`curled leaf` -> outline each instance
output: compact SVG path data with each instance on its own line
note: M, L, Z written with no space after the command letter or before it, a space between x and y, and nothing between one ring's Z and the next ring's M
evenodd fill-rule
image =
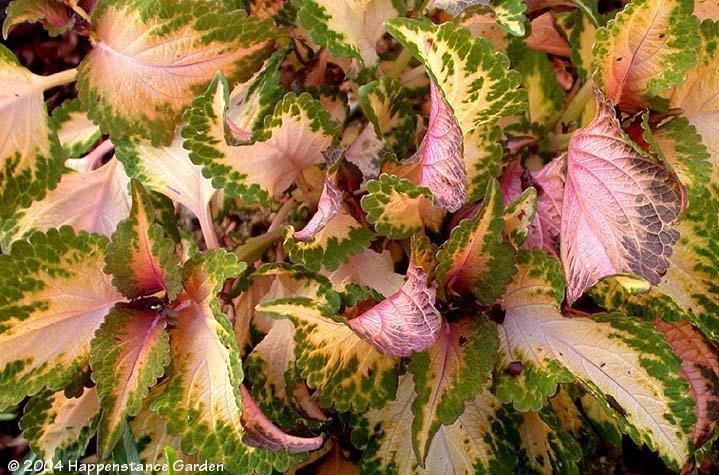
M409 356L413 352L425 350L433 344L437 337L441 323L441 318L434 306L437 291L429 286L426 272L422 269L410 264L406 277L406 281L400 290L365 312L349 321L349 326L379 351L390 356Z

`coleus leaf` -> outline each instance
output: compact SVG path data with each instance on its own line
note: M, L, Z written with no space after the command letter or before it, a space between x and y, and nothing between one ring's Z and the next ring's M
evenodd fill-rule
M535 188L529 187L513 200L507 203L503 216L504 224L503 233L505 241L510 243L515 249L519 249L524 243L530 231L530 227L535 219L537 207L537 192Z
M538 170L532 171L524 171L521 166L519 160L511 162L506 166L502 179L503 196L505 203L508 207L511 200L518 200L523 186L522 181L527 181L536 191L536 212L530 226L525 244L525 248L532 250L539 249L550 255L559 256L559 245L560 237L562 204L566 171L566 156L564 155L551 161Z
M438 337L442 320L438 310L434 307L436 296L436 289L431 286L426 271L410 262L404 285L395 293L373 307L348 321L349 327L379 351L386 355L399 357L408 356L417 351L422 351L430 347Z
M327 0L296 0L295 4L298 6L297 19L298 24L308 30L314 42L326 47L332 55L354 58L363 62L365 66L371 67L376 65L379 60L375 49L378 41L385 32L384 21L404 14L405 6L403 2L391 0L370 0L366 1L352 0L331 1Z
M68 398L63 391L42 393L29 400L20 423L23 431L23 436L29 443L33 451L44 461L51 464L60 461L80 457L84 454L90 440L95 433L100 409L98 396L95 388L84 388L81 395L75 398Z
M14 0L8 3L5 12L6 16L2 28L2 32L3 38L7 39L10 32L18 25L25 23L29 23L40 22L47 31L50 36L54 36L61 35L74 25L73 11L68 8L67 3L61 0Z
M373 233L367 229L353 217L344 201L344 194L337 182L336 171L330 170L327 174L315 213L302 230L295 231L290 227L286 231L284 246L290 258L294 262L301 263L310 270L317 271L322 268L332 271L338 268L350 255L355 254L368 246L373 237Z
M594 79L610 101L624 111L633 112L657 103L656 99L663 90L682 82L686 73L697 61L697 50L699 45L698 22L692 15L693 2L689 0L640 0L629 3L607 26L598 30L593 51L594 59Z
M180 437L170 435L166 430L164 420L155 412L150 409L149 405L165 388L165 384L160 384L152 389L138 415L129 422L132 433L137 443L140 461L147 464L153 464L169 462L166 457L166 452L168 448L174 451L176 456L186 462L194 462L196 457L186 455L181 450Z
M121 163L113 159L99 168L85 172L69 172L64 174L55 189L51 191L43 198L34 202L27 208L18 210L0 225L0 232L2 236L2 246L5 251L16 241L27 236L33 231L43 231L69 224L75 229L110 236L115 230L119 222L129 215L131 203L130 195L128 191L129 180Z
M282 48L275 52L264 64L261 70L248 80L234 87L229 96L229 102L226 114L227 123L234 136L238 138L243 135L249 139L254 132L262 129L265 117L272 114L274 107L282 98L285 92L280 80L281 76L280 67L287 54L287 48Z
M92 22L97 44L80 65L77 85L80 98L90 117L102 126L103 131L117 137L139 135L150 140L154 145L169 144L183 109L189 106L193 97L204 89L219 70L233 82L247 80L261 65L270 52L275 32L270 21L249 17L241 10L231 10L218 3L161 0L150 4L126 1L102 2L92 11Z
M58 230L53 229L44 234L35 232L28 240L17 242L11 253L0 257L0 369L0 407L7 407L18 402L27 395L34 395L44 388L55 390L63 388L88 365L90 353L90 341L106 315L115 303L124 299L111 285L110 276L102 272L104 255L107 244L107 238L82 232L75 234L70 227L63 227Z
M222 461L233 470L244 470L250 473L269 474L274 469L284 471L290 462L288 454L281 452L274 453L251 447L243 443L244 431L241 421L243 412L240 386L243 376L238 349L230 322L221 310L216 295L221 289L225 278L238 275L245 266L238 264L236 256L220 251L210 251L191 258L183 267L184 292L178 297L185 307L178 311L176 326L170 330L170 348L172 360L166 389L151 405L166 420L168 433L182 437L182 448L202 459Z
M641 123L644 130L643 138L650 144L652 151L671 167L687 191L687 207L699 206L703 204L702 199L711 175L711 165L709 153L695 127L684 117L676 117L651 130L646 115Z
M365 116L370 122L377 137L381 138L397 157L404 157L407 149L413 138L415 117L408 99L405 89L396 80L389 76L383 76L378 80L360 86L357 93L360 105Z
M463 135L465 169L467 174L469 199L477 199L484 192L487 179L499 174L499 162L502 152L499 143L502 131L495 127L498 119L515 114L523 114L526 102L526 93L518 88L521 78L518 72L507 69L509 62L504 54L494 52L488 40L473 37L469 31L450 23L434 26L428 23L409 19L394 19L387 22L388 31L420 60L442 93L445 101L451 108Z
M717 95L719 87L719 51L716 46L719 39L719 21L704 21L701 26L701 43L698 53L699 63L687 73L685 80L671 91L668 105L673 108L680 108L683 112L682 116L690 122L701 136L702 142L708 149L712 166L711 180L714 184L719 178L719 140L717 133L719 122L717 115L719 108L719 100Z
M695 421L693 400L686 397L688 385L679 374L680 363L660 334L649 323L615 314L594 315L590 318L565 318L559 310L564 292L561 269L557 260L536 251L518 254L519 267L516 277L504 296L503 305L506 312L503 323L499 326L500 346L499 369L501 373L495 392L502 401L512 402L518 410L538 410L546 404L546 397L556 393L558 383L576 380L603 403L607 412L637 444L644 443L659 454L671 468L679 469L691 454L691 435Z
M557 79L549 59L545 53L528 49L523 52L520 60L515 67L522 75L523 85L528 95L528 109L527 114L530 121L546 126L561 109L565 98L565 94Z
M697 420L693 433L693 440L696 447L700 447L714 435L718 419L715 409L719 403L719 359L714 348L704 336L687 321L681 321L677 323L669 323L659 318L654 321L655 328L662 333L682 362L682 374L690 385L692 395L696 401L696 412Z
M243 410L243 425L246 431L244 441L254 447L261 447L269 450L275 452L284 450L290 453L294 453L305 452L317 449L322 446L324 440L322 436L310 437L299 437L290 435L283 432L267 418L252 399L248 390L243 386L240 387L244 405Z
M599 23L593 23L589 16L578 11L573 14L575 20L569 35L570 44L572 51L571 62L576 69L579 80L584 83L593 75L593 60L594 62L593 48Z
M390 252L386 250L378 252L368 248L359 253L349 257L347 261L334 271L324 273L330 281L334 289L343 293L350 285L354 284L368 287L378 292L385 297L396 293L404 282L404 277L394 271L394 264Z
M440 427L452 425L464 412L465 402L474 399L477 394L482 392L489 381L489 376L495 363L499 343L495 324L486 318L466 318L442 325L437 342L427 350L413 355L408 368L415 382L415 391L417 395L412 404L412 439L413 449L418 461L424 466L431 442Z
M468 30L449 23L435 26L427 22L403 18L397 18L387 21L387 29L396 39L411 51L413 55L424 64L428 73L442 92L445 100L453 110L457 122L465 135L477 127L492 125L501 117L523 113L527 95L518 88L520 77L516 71L508 70L508 60L504 54L495 52L486 39L472 37Z
M303 415L296 406L293 399L293 391L297 384L302 384L295 366L295 357L294 326L290 321L286 320L273 321L269 331L247 357L245 364L248 379L252 381L252 393L264 413L274 421L283 426L289 427L298 423Z
M307 298L295 297L264 302L257 307L258 311L277 318L288 318L295 327L295 348L296 364L309 387L317 389L320 395L320 403L325 407L334 407L339 411L353 410L363 411L370 407L380 407L395 395L398 360L381 354L372 346L361 338L344 322L332 319L328 311Z
M197 98L185 115L186 124L183 129L184 147L190 150L190 158L196 164L202 166L205 175L212 177L214 186L225 190L230 196L239 196L246 200L267 203L273 198L280 196L308 167L325 162L322 154L332 143L337 131L337 125L315 99L305 92L299 96L289 92L275 107L273 115L265 119L265 128L254 135L255 141L237 146L230 146L225 139L225 113L228 97L228 82L218 75L211 83L206 92Z
M361 200L362 209L367 213L366 217L368 222L373 224L377 233L395 239L401 239L406 238L427 227L435 231L439 229L445 214L444 210L434 207L431 202L432 194L428 189L416 186L408 178L400 178L394 175L383 173L378 179L367 181L366 186L368 192Z
M524 462L526 457L527 466L525 470L543 474L580 474L579 463L582 457L582 450L577 441L569 434L562 430L559 419L552 409L548 406L537 412L531 411L523 413L521 422L517 428L520 438L520 453Z
M105 272L113 276L113 285L130 300L164 291L170 300L174 300L182 288L179 259L175 253L175 242L167 238L161 225L154 222L154 209L148 193L138 181L133 179L131 183L132 207L129 218L120 223L112 237L111 243L107 250Z
M453 229L448 240L441 246L437 256L438 264L435 272L437 284L450 296L471 294L482 304L489 305L502 295L514 272L514 250L511 245L503 240L503 231L504 227L502 199L497 181L492 179L489 184L481 209L475 217L463 221Z
M570 46L560 32L556 24L554 12L548 11L533 19L531 23L532 29L531 33L525 41L527 46L534 50L547 53L558 56L568 57L572 54Z
M48 190L53 188L60 178L62 168L61 153L56 135L50 123L43 95L43 90L72 80L72 76L64 73L46 77L35 75L21 65L9 49L0 44L0 80L4 86L0 98L0 110L5 119L0 124L0 217L6 218L18 207L27 207L32 200L42 198Z
M434 82L430 82L430 114L428 128L416 153L401 165L402 176L408 178L418 186L428 188L433 196L433 204L452 212L456 211L465 203L467 196L467 176L463 159L462 140L462 133L452 111L445 101Z
M623 136L612 106L597 94L597 115L592 123L572 135L566 160L566 180L562 203L560 241L561 256L567 278L567 299L570 304L577 300L585 290L606 276L623 273L639 276L657 284L669 265L667 260L678 237L677 231L671 227L682 209L684 200L683 189L676 176L661 164L642 154Z
M87 114L81 108L80 102L75 99L66 101L52 112L51 120L55 129L65 157L79 157L88 152L91 148L101 137L101 132L99 127L87 117Z
M527 8L525 1L521 0L491 0L489 3L490 7L494 12L499 26L512 35L521 37L525 35L526 29L526 19L524 14Z
M103 410L98 427L98 453L101 458L106 457L121 438L127 417L137 416L143 406L143 401L149 390L164 373L164 368L169 362L169 338L165 329L167 321L165 315L156 309L148 309L131 306L117 305L110 312L96 333L92 343L90 360L101 406Z
M401 376L396 398L380 409L372 409L357 418L353 423L352 442L357 446L364 449L364 455L360 462L361 473L408 473L425 474L448 473L474 473L495 470L499 473L513 473L516 457L514 443L517 439L514 423L507 411L489 390L482 391L464 405L464 410L453 424L439 428L431 442L424 469L417 460L412 447L413 402L415 398L413 378L411 374Z
M200 166L193 164L186 149L182 145L182 137L177 133L169 146L152 146L150 142L145 140L122 140L117 143L116 156L123 164L128 175L138 180L148 189L162 194L186 207L197 217L208 248L215 248L219 246L213 227L210 203L216 191L210 179L204 177Z

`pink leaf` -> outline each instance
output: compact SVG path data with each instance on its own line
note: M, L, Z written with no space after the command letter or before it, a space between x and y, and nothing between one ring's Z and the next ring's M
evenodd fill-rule
M441 92L434 82L430 81L430 99L431 109L428 129L417 151L408 161L416 167L412 174L412 181L416 184L427 188L433 193L435 205L453 212L460 208L465 202L467 195L467 177L463 159L463 141L462 132L452 110L445 101Z
M323 229L327 224L341 209L343 205L343 196L342 192L337 185L334 174L331 173L327 175L319 201L316 212L302 230L294 233L294 239L301 241L306 241L310 239Z
M284 450L290 453L304 452L318 449L323 443L323 437L321 436L307 438L289 435L273 424L255 403L246 387L242 384L240 387L243 404L241 422L245 430L243 441L253 447L276 451Z
M623 136L612 106L597 91L597 116L588 126L575 132L568 147L566 184L563 198L561 232L561 256L567 280L567 297L570 304L577 300L585 290L607 276L626 273L642 277L656 285L668 267L668 259L679 234L671 227L682 210L682 188L676 176L662 165L643 155Z
M694 443L697 448L701 447L714 433L719 415L716 409L719 405L719 360L713 346L687 321L683 321L673 324L657 318L653 324L663 335L682 362L682 374L689 384L696 401L695 411L697 416L697 422L694 429Z
M566 161L565 155L550 162L540 169L530 173L531 184L537 191L537 208L535 218L530 227L526 243L527 249L538 249L555 256L559 256L559 243L561 223L561 214L565 175Z
M413 352L422 351L430 347L437 338L441 323L440 315L434 306L437 291L428 285L427 272L411 263L407 272L407 280L399 291L355 318L348 321L352 329L380 352L387 355L400 357L409 356Z
M564 37L559 32L555 24L554 14L550 12L547 12L532 20L531 24L532 28L531 33L526 40L526 44L529 48L559 56L566 57L571 57L571 50L570 46Z
M566 170L566 155L553 160L540 169L532 172L525 172L521 166L519 160L513 161L506 165L500 184L503 196L503 200L506 206L522 193L524 187L522 181L525 173L525 180L537 190L537 208L535 217L529 228L529 232L524 245L529 250L541 250L551 255L559 256L559 247L562 203Z

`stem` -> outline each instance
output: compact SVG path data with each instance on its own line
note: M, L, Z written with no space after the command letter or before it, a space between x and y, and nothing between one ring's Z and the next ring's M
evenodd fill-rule
M44 76L41 83L44 90L59 86L75 81L77 73L77 68L74 68L66 70L47 76Z
M262 235L248 238L244 244L235 249L235 253L240 261L251 263L260 258L261 258L265 251L275 243L283 234L282 229L277 228Z
M198 218L201 230L207 250L216 249L220 247L218 239L215 231L212 219L209 203Z
M578 119L583 111L587 103L592 96L594 83L590 77L579 90L569 103L556 123L557 133L561 132L560 128L564 124L568 124Z
M93 170L97 169L104 155L115 149L114 144L108 139L102 142L94 149L85 156L85 160L90 161L89 170Z
M277 212L270 225L267 232L273 231L279 228L283 224L291 210L293 209L295 202L293 198L289 198L281 207Z
M401 75L406 66L408 65L412 58L411 53L408 48L404 48L399 54L394 62L390 68L387 72L387 75L397 80Z
M418 66L403 73L399 79L399 83L404 86L418 77L424 74L425 69L423 64Z

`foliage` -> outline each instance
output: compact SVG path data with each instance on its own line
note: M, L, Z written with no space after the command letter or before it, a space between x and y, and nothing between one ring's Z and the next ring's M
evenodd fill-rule
M77 68L42 77L30 71L3 45L0 53L0 410L24 407L20 426L35 456L52 465L90 455L99 461L161 463L220 463L230 473L270 475L309 466L318 473L575 473L585 472L597 446L636 444L656 453L670 471L686 473L711 461L719 403L719 144L719 5L689 0L633 0L617 10L590 1L354 0L14 0L8 5L4 37L26 22L40 22L49 35L85 34L93 46ZM77 94L60 105L45 100L47 91L74 82Z

